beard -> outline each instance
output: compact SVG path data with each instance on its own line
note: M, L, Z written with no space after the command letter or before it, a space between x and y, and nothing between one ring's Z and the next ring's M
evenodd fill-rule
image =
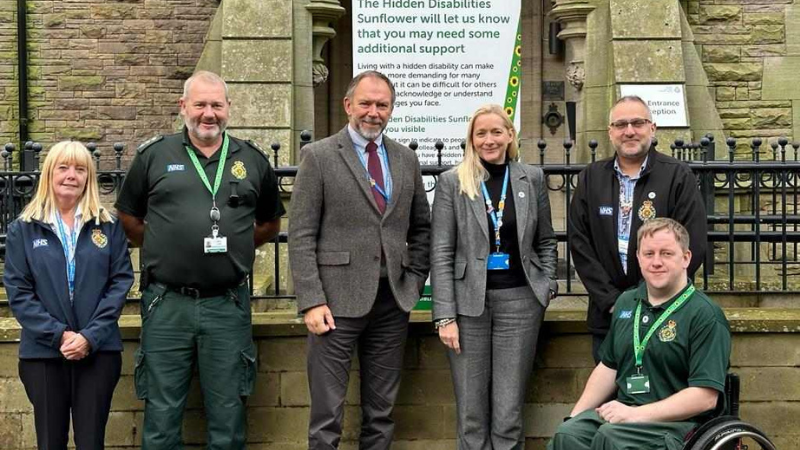
M364 138L369 141L373 141L379 137L383 132L385 128L385 124L379 120L364 119L364 120L355 121L353 124L353 127L358 134ZM376 125L379 127L376 129L374 128L366 129L361 125L365 123L372 125Z
M215 141L225 130L227 126L227 121L218 120L214 122L205 122L205 124L215 123L216 127L209 130L200 128L202 123L204 123L201 118L187 120L185 117L184 121L190 135L201 141L208 142Z

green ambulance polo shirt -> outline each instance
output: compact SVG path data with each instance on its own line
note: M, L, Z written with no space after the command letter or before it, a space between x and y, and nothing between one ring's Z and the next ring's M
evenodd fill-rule
M628 394L626 390L626 378L635 373L635 356L633 348L633 327L637 305L643 302L640 323L640 339L644 339L651 326L666 309L687 289L689 285L670 300L658 306L651 306L647 299L646 285L643 281L637 288L626 291L618 299L615 306L610 330L601 348L601 360L604 365L617 371L616 383L618 387L617 400L626 405L639 406L660 401L688 387L708 387L723 393L731 349L731 340L728 322L721 309L702 292L696 291L677 311L673 312L652 336L647 345L643 358L643 371L650 379L650 392L643 394ZM692 419L702 421L711 411Z

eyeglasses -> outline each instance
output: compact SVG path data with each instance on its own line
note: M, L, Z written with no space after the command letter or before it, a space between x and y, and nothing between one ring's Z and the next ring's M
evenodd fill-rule
M640 130L644 128L648 124L652 123L651 120L639 118L628 121L629 120L621 120L615 121L610 124L611 127L618 131L622 131L627 129L630 124L635 129Z

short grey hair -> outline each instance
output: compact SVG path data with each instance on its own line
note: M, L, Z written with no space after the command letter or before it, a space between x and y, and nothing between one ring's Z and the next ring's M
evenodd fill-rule
M628 102L638 103L645 107L647 114L647 119L652 122L652 116L651 111L648 105L641 97L634 95L628 95L619 98L612 106L609 111L609 118L608 120L610 125L612 119L612 115L614 108L618 105L622 103L630 103Z
M184 82L182 98L185 99L188 97L188 93L193 82L198 79L212 84L221 84L223 87L226 101L230 102L227 83L218 75L209 71L202 70L195 73Z
M393 109L396 98L396 93L394 85L388 77L379 71L373 70L369 70L360 73L352 79L348 86L345 97L352 101L355 89L364 78L377 78L386 82L391 92L391 104Z

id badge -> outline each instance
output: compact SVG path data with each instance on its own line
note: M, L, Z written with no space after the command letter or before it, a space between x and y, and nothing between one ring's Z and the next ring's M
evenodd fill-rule
M490 253L487 263L487 270L508 270L510 267L510 255L503 253Z
M627 392L629 394L645 394L650 392L650 388L649 377L643 374L635 374L626 378Z
M221 253L227 253L227 238L223 236L221 237L206 237L204 240L204 253L208 254Z

